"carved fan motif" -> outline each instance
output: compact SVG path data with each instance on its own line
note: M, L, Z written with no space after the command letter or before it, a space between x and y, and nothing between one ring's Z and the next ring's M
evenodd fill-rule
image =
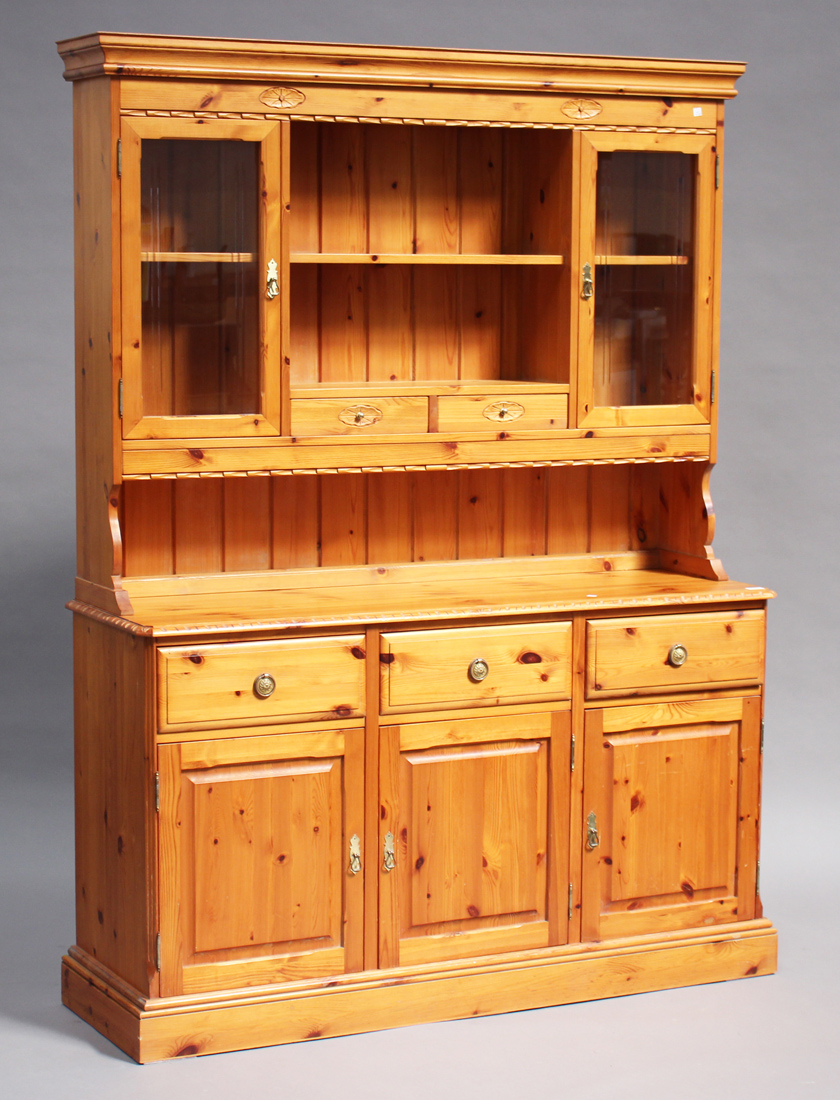
M267 89L260 94L259 98L262 103L273 109L290 109L304 102L306 97L302 92L294 88L277 87Z
M596 101L581 99L566 101L561 107L561 111L570 118L582 120L592 118L601 113L602 109L601 104Z
M348 425L355 426L366 426L377 422L381 419L383 414L381 410L374 406L370 405L361 404L344 408L338 415L340 421Z
M510 401L499 401L486 406L483 411L483 416L489 420L496 422L509 422L517 420L524 414L525 410L521 404Z

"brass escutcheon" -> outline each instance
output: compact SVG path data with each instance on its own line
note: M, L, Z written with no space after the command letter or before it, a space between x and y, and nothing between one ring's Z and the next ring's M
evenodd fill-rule
M264 672L257 677L254 682L254 691L257 696L261 698L268 698L274 691L276 687L276 681L270 673Z

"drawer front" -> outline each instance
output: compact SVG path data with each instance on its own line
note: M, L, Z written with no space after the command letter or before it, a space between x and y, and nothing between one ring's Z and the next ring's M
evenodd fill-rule
M222 723L254 725L264 721L336 720L363 714L365 655L363 634L343 637L165 647L159 651L159 714L161 727L198 728Z
M412 709L432 710L445 709L454 705L468 707L569 698L571 689L571 623L552 623L384 633L381 644L382 712Z
M345 397L315 398L300 398L291 400L291 431L293 436L359 436L388 434L425 433L428 429L428 399L424 397L390 397L368 396L361 398L349 395Z
M653 616L590 621L587 625L587 697L596 698L625 694L702 689L717 686L758 684L762 679L764 656L764 613L761 609L731 612Z
M513 431L534 430L565 429L568 423L568 394L518 394L514 395L468 395L440 396L438 403L438 430L445 433L490 431L497 432L510 426Z

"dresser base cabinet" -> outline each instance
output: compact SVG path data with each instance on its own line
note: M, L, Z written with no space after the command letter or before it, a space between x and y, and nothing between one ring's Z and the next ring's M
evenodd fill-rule
M63 961L63 1003L140 1063L772 974L777 934L762 912L758 876L767 591L729 579L715 553L710 478L716 455L724 106L745 66L734 63L97 34L58 43L74 99L78 564L75 595L76 942Z

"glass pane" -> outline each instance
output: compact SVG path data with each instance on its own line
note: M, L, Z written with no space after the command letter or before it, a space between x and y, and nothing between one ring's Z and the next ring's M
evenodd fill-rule
M624 152L601 153L597 162L594 399L596 406L690 404L693 399L693 328L695 157L686 153Z
M141 165L142 219L143 402L145 415L204 415L259 412L258 155L258 146L252 142L160 140L143 142Z

